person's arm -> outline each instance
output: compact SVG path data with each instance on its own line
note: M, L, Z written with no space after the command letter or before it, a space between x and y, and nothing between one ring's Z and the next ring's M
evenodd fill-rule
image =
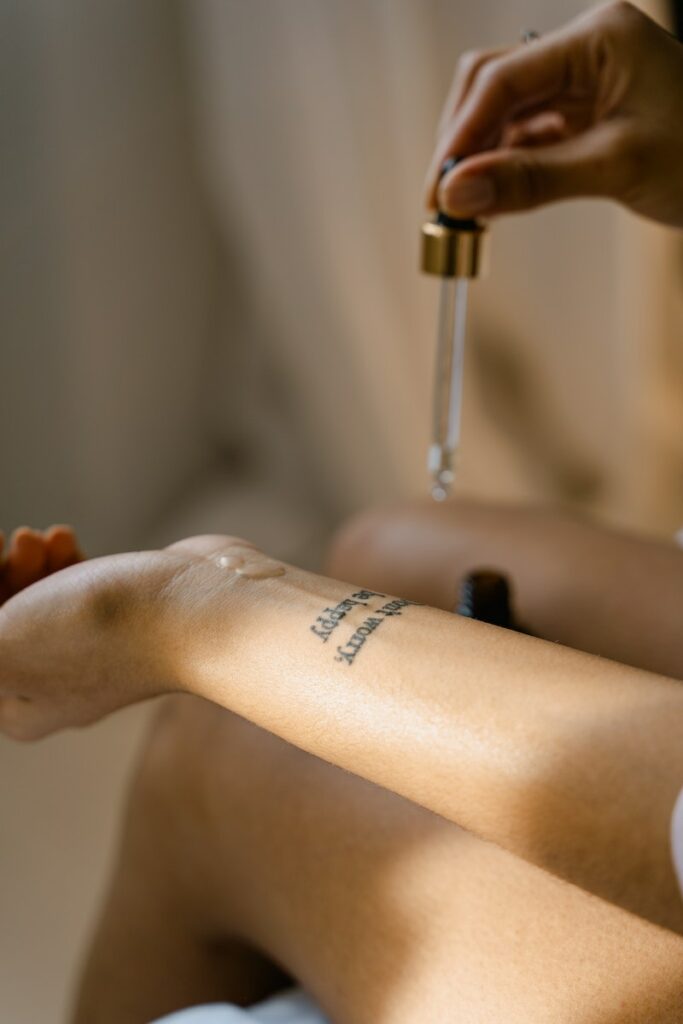
M683 780L683 689L676 682L529 638L288 567L283 575L253 580L217 562L221 554L236 555L259 567L263 555L223 537L187 541L168 552L114 557L67 570L13 598L0 612L0 719L9 733L31 737L65 725L83 724L121 705L176 688L189 691L223 706L305 750L406 797L537 864L656 921L683 930L683 908L672 867L668 836L672 808Z
M368 595L357 587L289 568L281 579L239 583L258 594L258 614L245 613L238 629L220 629L220 612L210 629L198 619L176 627L188 640L178 645L173 664L183 687L226 707L320 757L402 795L545 868L636 910L648 905L655 919L668 906L665 922L683 929L683 908L673 872L668 834L674 800L683 783L683 688L672 681L429 608L403 604L384 593ZM356 600L334 629L335 611Z
M439 206L451 215L487 217L582 195L614 198L638 213L671 226L683 227L683 131L680 112L683 107L683 45L629 2L615 2L583 14L568 25L529 44L503 50L466 54L459 64L440 127L440 135L427 178L427 206ZM445 160L452 156L467 158L439 182L439 172Z
M349 579L449 610L456 606L460 581L468 571L489 567L509 575L516 615L522 626L534 635L653 672L683 680L683 550L675 544L608 528L560 509L459 500L440 503L421 501L363 512L343 527L333 546L326 570L334 578Z

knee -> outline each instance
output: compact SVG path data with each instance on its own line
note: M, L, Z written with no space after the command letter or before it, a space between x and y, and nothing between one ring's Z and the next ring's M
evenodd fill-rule
M326 572L333 577L355 581L358 569L366 564L372 552L376 549L379 538L394 510L383 508L374 508L357 513L343 523L334 534L328 549L326 560Z
M256 728L239 716L218 705L189 694L174 694L163 699L158 710L151 723L143 748L141 769L143 773L153 777L171 777L176 773L184 775L202 771L204 762L214 763L216 751L220 751L223 758L229 758L232 751L239 747L241 733Z
M465 502L437 504L430 500L419 500L394 506L377 507L358 513L341 526L333 538L328 551L326 570L331 576L369 587L377 586L381 589L385 574L393 577L395 568L403 564L412 548L423 546L424 538L443 534L444 529L462 525L471 515L471 508Z
M484 504L461 500L440 503L424 500L362 512L343 525L332 541L327 562L327 574L359 586L394 594L437 607L452 608L455 601L458 581L464 572L495 557L495 565L500 561L500 537L504 540L511 515L509 511Z
M185 831L188 821L195 821L206 799L210 783L220 759L224 777L229 781L233 775L238 744L233 741L237 732L248 725L236 716L222 708L189 695L179 694L164 699L152 721L142 747L131 789L130 806L169 832ZM225 797L229 799L229 786L225 786Z
M165 830L175 827L174 822L183 818L188 804L195 801L198 781L197 756L201 748L199 726L192 698L174 695L163 700L152 720L144 740L131 786L129 805L131 812L138 817L143 817L150 824L163 824Z
M145 804L148 812L156 820L162 820L167 828L183 834L200 822L203 828L211 828L217 819L233 815L241 818L250 804L259 806L269 777L286 775L291 757L303 757L299 751L244 719L217 705L185 694L166 698L153 722L144 745L134 786L134 799Z

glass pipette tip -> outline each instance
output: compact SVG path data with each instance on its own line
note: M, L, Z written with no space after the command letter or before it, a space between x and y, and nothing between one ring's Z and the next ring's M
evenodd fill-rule
M455 462L460 439L463 369L467 311L468 278L444 277L441 283L439 311L434 410L433 437L428 456L428 466L432 479L432 497L439 502L449 497L455 476Z

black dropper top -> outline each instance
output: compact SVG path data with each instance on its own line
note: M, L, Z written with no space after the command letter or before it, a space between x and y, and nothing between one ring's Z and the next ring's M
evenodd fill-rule
M455 610L457 614L501 627L523 631L516 622L512 608L509 583L504 575L493 570L477 570L469 573L462 579L458 603Z

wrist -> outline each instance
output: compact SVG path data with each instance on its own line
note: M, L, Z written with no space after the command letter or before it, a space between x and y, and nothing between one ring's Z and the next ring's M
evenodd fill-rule
M283 574L272 578L249 579L224 572L184 582L184 596L163 626L171 686L210 700L247 717L257 714L261 710L255 706L263 703L262 688L264 678L277 679L284 671L291 680L296 668L315 669L316 655L332 650L332 642L324 644L320 634L325 627L317 620L359 588L287 565ZM353 611L359 613L364 610L359 604Z
M101 571L97 560L87 564L92 572L92 579L86 593L84 613L94 640L94 649L99 652L114 685L129 688L133 699L143 699L181 688L174 637L177 633L177 617L171 627L170 607L173 602L169 599L176 587L179 566L159 552L143 552L106 558L106 571Z
M231 686L239 686L248 666L258 659L266 658L274 633L283 628L290 606L295 600L291 578L298 570L286 566L286 574L251 578L241 575L232 564L223 564L220 552L209 552L201 557L183 558L164 582L151 604L149 614L142 613L137 620L134 632L141 638L138 643L155 665L155 673L169 690L184 691L232 707ZM270 560L255 551L249 557L262 563ZM225 539L228 552L234 550L230 537Z

